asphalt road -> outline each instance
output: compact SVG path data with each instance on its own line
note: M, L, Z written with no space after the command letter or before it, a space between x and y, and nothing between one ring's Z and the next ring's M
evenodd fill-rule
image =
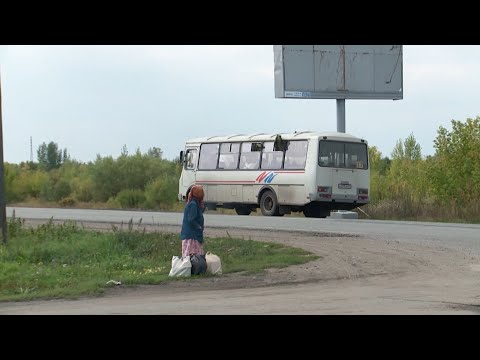
M325 233L356 234L366 236L373 239L384 239L401 241L424 245L436 245L480 255L480 225L474 224L468 224L371 220L357 219L318 219L298 217L275 217L253 216L221 215L205 213L205 226L212 228L233 228L298 231L310 233ZM162 225L181 225L183 213L134 211L69 209L39 208L14 208L16 217L28 219L39 219L72 220L89 222L126 223L131 220L136 224L141 220L143 224ZM7 207L7 217L12 216L13 208Z

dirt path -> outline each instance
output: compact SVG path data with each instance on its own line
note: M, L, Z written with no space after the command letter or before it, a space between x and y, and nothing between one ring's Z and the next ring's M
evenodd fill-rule
M348 237L338 234L259 231L238 229L209 229L204 234L208 237L225 236L275 242L305 249L319 256L317 260L301 265L269 270L259 275L229 274L218 277L171 281L155 286L118 287L111 289L101 298L66 301L39 301L24 303L0 303L0 314L32 314L36 313L95 314L115 313L126 314L342 314L480 314L480 258L445 248L401 243L384 239L370 239L362 237ZM178 233L179 228L175 226L146 227L150 230ZM83 224L89 227L109 229L111 224Z

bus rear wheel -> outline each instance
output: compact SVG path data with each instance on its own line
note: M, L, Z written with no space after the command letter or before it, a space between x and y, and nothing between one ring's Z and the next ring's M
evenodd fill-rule
M251 215L249 214L253 211L252 210L246 207L239 207L235 208L235 210L238 215Z
M260 207L261 211L264 216L278 216L279 214L279 208L277 198L273 191L268 190L263 193L263 194L260 201Z

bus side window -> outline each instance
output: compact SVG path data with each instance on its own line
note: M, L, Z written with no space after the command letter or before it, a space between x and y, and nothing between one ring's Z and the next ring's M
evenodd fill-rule
M240 145L239 143L222 143L220 146L220 152L218 168L221 169L236 169L238 165L238 156Z
M198 166L199 170L213 170L217 168L218 157L219 147L219 143L206 143L201 145L200 152L199 164Z
M260 162L260 156L261 150L263 145L260 143L256 143L246 142L241 144L241 154L239 168L242 169L258 169Z
M274 151L274 142L265 142L263 145L261 167L261 169L281 169L283 161L283 155L284 155L283 151Z
M307 151L307 147L308 143L302 140L303 141L290 141L288 148L286 151L284 169L304 169L306 160Z
M256 155L258 154L252 153L247 153L242 155L240 163L240 169L258 169L259 161L259 156Z
M245 155L241 155L239 166L239 169L244 169L248 168L246 166L246 157Z

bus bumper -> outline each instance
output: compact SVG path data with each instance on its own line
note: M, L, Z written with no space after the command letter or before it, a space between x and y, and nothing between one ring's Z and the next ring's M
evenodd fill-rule
M369 198L365 196L352 195L336 194L310 193L308 198L312 201L324 202L328 203L332 202L341 203L352 203L365 204L369 203Z

